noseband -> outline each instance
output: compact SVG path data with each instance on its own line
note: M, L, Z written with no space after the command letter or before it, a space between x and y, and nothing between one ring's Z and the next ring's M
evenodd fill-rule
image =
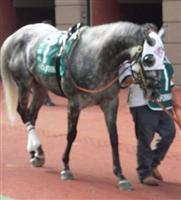
M132 76L134 80L135 83L141 85L139 86L143 89L145 98L148 98L148 94L146 93L148 93L149 83L146 77L145 71L143 65L142 61L141 60L142 50L144 50L140 47L139 51L137 51L133 58L129 61L131 61L131 65L132 69L131 67ZM133 68L134 65L136 64L138 63L140 67L138 71L135 71ZM155 87L156 89L156 86Z
M119 78L118 75L111 80L111 81L104 85L104 86L93 89L90 89L79 86L74 79L72 75L73 74L71 68L72 70L72 64L70 60L70 57L76 46L77 46L78 40L77 41L74 45L70 54L69 56L66 52L67 51L63 51L67 65L67 69L69 70L69 77L71 81L75 88L83 92L93 94L99 93L104 91L112 86L117 82ZM135 72L132 68L132 75L136 83L138 83L140 86L145 92L146 95L148 88L145 74L144 69L141 62L141 57L143 49L142 45L141 47L140 45L135 52L133 57L132 57L130 61L131 61L131 66L135 65L133 64L139 63L140 67L140 70L137 72Z
M131 60L131 66L133 66L137 63L139 64L140 68L138 72L137 72L131 68L132 76L134 80L134 82L140 85L140 86L144 91L145 95L147 94L148 86L146 79L146 77L143 66L141 61L142 49L143 51L142 47L140 47L134 56Z

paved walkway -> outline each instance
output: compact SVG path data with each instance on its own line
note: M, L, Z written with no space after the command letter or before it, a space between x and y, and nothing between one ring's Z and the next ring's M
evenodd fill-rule
M35 168L31 167L28 160L29 156L26 150L27 135L24 127L19 118L12 127L8 121L3 106L4 102L2 96L2 89L0 89L1 95L1 103L0 107L1 117L1 152L0 169L1 175L0 179L1 183L1 195L0 199L6 199L6 198L26 200L43 200L90 199L105 199L144 200L177 200L181 199L181 136L178 132L173 144L160 168L165 180L159 187L151 187L142 185L138 181L136 171L136 144L132 120L127 107L126 102L127 91L121 91L120 98L120 105L118 119L119 141L119 146L121 163L123 168L124 174L134 185L134 192L124 192L118 189L116 177L112 174L112 162L111 151L107 131L102 113L99 108L95 107L85 109L81 114L78 127L78 136L72 150L70 165L75 177L75 181L61 181L59 177L60 170L62 166L61 157L64 150L66 139L67 118L66 107L66 100L52 95L52 99L56 103L56 107L43 107L40 113L37 123L37 130L46 154L46 165L42 168ZM181 93L179 90L179 96Z

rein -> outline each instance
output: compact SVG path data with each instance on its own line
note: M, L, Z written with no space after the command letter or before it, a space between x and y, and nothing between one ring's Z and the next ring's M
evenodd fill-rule
M61 47L59 52L57 56L56 57L56 77L60 91L61 89L62 91L60 81L61 79L59 73L60 75L60 67L59 69L60 63L60 58L61 52L65 57L65 59L69 70L69 74L71 81L75 88L83 92L90 93L94 94L102 92L107 89L111 87L113 84L117 82L118 78L118 76L117 76L106 85L102 87L94 89L90 89L84 88L78 85L75 81L72 75L72 73L71 69L72 63L70 61L69 57L71 56L77 45L80 37L80 30L79 30L76 41L73 44L73 46L69 54L69 56L67 53L65 49L66 48Z
M113 84L117 82L118 78L118 76L117 76L110 82L106 85L102 87L94 89L90 89L84 88L78 85L75 81L72 76L71 69L72 63L71 65L70 59L69 59L67 54L65 52L64 56L65 54L67 64L69 67L69 72L70 78L75 88L83 92L90 93L94 94L102 92L107 89L111 87Z
M69 58L66 52L64 50L64 55L66 59L67 65L68 66L70 67L68 68L70 73L69 72L70 78L75 88L83 92L94 94L102 92L107 89L111 87L112 85L118 81L118 76L117 76L107 84L105 86L98 88L94 89L90 89L84 88L78 85L73 78L71 69L72 63L71 63ZM77 45L78 41L77 41L73 47L71 52L70 54L70 56Z
M75 88L83 92L93 94L99 93L104 91L109 88L117 82L119 78L119 76L117 76L110 81L110 82L103 86L99 88L93 89L84 88L78 85L73 78L71 70L72 63L71 63L69 58L66 52L64 50L64 55L66 59L67 64L69 67L69 72L70 78ZM137 62L137 61L139 58L140 52L140 48L138 51L132 59L132 62ZM72 49L72 50L70 54L71 55L77 45L78 41L78 39L75 44Z

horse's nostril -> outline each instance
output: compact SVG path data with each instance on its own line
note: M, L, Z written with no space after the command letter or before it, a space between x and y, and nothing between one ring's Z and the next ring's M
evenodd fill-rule
M158 91L161 87L161 85L160 81L156 80L152 79L154 78L149 78L147 82L147 87L151 89L158 89Z
M154 90L153 92L152 90L151 97L152 98L155 100L159 98L160 94L159 90Z

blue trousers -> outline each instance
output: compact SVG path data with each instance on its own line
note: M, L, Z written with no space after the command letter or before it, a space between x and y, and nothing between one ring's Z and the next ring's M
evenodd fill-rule
M137 159L138 165L137 169L138 175L140 180L142 180L147 176L152 175L152 169L160 164L161 160L163 160L170 146L171 145L176 133L176 129L173 121L165 112L161 111L154 111L150 109L149 108L149 107L145 105L146 106L142 106L131 108L130 107L130 111L132 115L135 126L135 130L137 141ZM153 151L150 145L155 133L157 133L160 135L161 139L157 142L156 147Z

